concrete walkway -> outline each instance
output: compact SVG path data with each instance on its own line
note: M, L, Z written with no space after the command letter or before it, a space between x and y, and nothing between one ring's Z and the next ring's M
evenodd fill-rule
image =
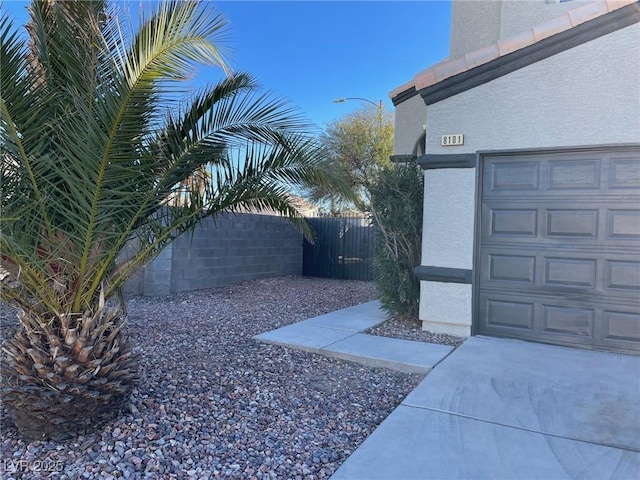
M386 314L381 310L377 301L372 301L309 319L268 332L259 335L253 338L265 342L352 361L374 367L382 367L412 373L427 373L438 363L452 351L454 347L370 335L360 333L384 322L387 318Z
M516 479L618 479L640 479L640 357L553 346L506 339L472 337L452 353L450 347L426 344L423 352L400 347L402 341L391 339L374 340L360 333L368 325L381 323L385 318L374 302L336 312L260 335L258 339L378 366L387 366L408 371L432 371L337 470L331 480Z

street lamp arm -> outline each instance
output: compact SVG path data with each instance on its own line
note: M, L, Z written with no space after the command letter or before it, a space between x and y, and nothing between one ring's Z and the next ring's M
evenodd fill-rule
M335 103L343 103L349 100L357 100L369 103L375 106L377 111L378 131L380 132L382 129L382 121L383 103L381 99L377 102L361 97L344 97L342 98L338 98L332 101Z
M343 103L349 100L357 100L369 103L379 108L380 108L381 104L382 104L382 100L378 101L380 102L375 102L371 100L365 98L359 97L344 97L342 98L338 98L332 101L335 103Z

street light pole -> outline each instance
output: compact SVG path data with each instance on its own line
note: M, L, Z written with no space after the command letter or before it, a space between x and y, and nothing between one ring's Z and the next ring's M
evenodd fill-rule
M349 100L358 100L366 102L378 107L380 107L382 103L382 100L375 102L371 100L365 98L359 97L341 97L343 98L338 98L333 100L334 103L343 103Z
M333 100L334 103L343 103L349 100L357 100L368 103L374 105L377 109L378 131L381 132L382 128L382 113L383 103L381 99L377 102L364 98L360 97L342 97Z

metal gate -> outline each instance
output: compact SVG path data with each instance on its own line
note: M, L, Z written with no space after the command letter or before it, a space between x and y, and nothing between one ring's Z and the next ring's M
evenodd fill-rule
M374 248L373 244L374 234L374 229L369 219L362 217L319 217L307 219L314 230L316 243L312 244L305 240L303 250L303 275L308 276L328 278L370 281L373 279L372 265Z

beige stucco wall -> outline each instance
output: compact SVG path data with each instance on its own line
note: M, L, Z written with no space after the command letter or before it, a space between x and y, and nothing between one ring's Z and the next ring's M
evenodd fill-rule
M394 146L394 154L423 154L425 149L424 141L425 132L424 127L426 116L426 106L421 96L417 94L407 100L396 106L395 111Z
M450 44L450 51L449 58L455 59L463 56L467 53L494 43L499 39L501 24L501 1L479 1L453 0L452 5Z
M437 169L425 171L425 190L423 216L422 264L427 265L452 268L472 269L473 263L474 216L475 196L475 169L466 168L464 169Z
M502 2L500 36L502 38L521 33L532 26L552 19L563 15L566 11L577 8L589 3L594 3L594 0L573 0L561 3L554 0L508 0Z
M423 322L423 329L438 333L467 337L471 335L472 311L472 286L463 284L422 281L420 287L420 310L419 315Z
M427 153L475 152L481 150L588 145L636 142L640 141L640 25L635 24L605 36L563 52L428 107L427 116ZM465 135L463 147L440 147L441 134L460 133Z
M423 220L422 265L464 269L473 269L475 197L475 169L437 169L425 171L425 187ZM471 332L471 301L472 289L470 285L421 281L421 288L419 317L423 322L423 328L427 330L461 336L469 336Z
M450 46L450 59L460 58L470 52L497 42L499 39L520 33L532 26L560 16L568 10L577 8L587 3L591 3L595 0L574 0L560 3L555 0L453 0L452 5L452 12Z

